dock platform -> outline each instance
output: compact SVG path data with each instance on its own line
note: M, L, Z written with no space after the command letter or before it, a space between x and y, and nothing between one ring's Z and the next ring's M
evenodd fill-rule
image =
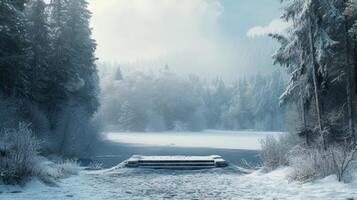
M217 155L205 156L149 156L135 155L126 161L125 166L131 168L140 168L163 169L186 169L190 170L195 169L205 169L210 168L225 167L229 165L222 157Z

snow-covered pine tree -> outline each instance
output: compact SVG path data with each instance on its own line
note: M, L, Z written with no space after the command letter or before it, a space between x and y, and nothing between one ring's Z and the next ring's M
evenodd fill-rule
M27 26L27 38L29 42L29 50L31 53L29 59L29 63L30 69L28 73L30 84L28 84L29 94L30 98L32 101L46 105L46 101L48 100L47 93L48 88L47 83L51 81L51 78L48 73L51 66L49 64L49 60L51 49L51 42L49 25L48 21L48 17L46 9L47 6L43 0L30 0L26 9Z
M25 26L25 18L23 12L26 0L1 0L0 3L0 69L0 92L7 96L12 96L25 97L29 94L26 90L26 83L29 81L26 73L27 67L27 53L26 49L28 45L25 37L26 33Z
M355 75L356 73L357 63L356 41L354 41L354 37L353 30L355 25L357 25L357 1L344 0L345 5L342 7L347 7L342 10L343 20L344 30L343 39L344 37L345 60L345 65L344 69L346 76L345 81L346 79L346 100L348 120L349 136L353 141L355 145L357 142L357 137L355 133L355 127L354 123L355 123L354 105L355 93L354 93L356 85Z
M69 45L67 41L69 37L65 30L69 28L65 23L67 19L67 2L64 0L51 0L49 7L50 15L49 19L50 25L51 45L52 49L50 57L50 67L48 71L48 74L51 79L47 83L47 94L49 99L47 102L48 115L51 127L53 130L56 126L59 115L64 110L63 105L65 105L68 100L67 94L64 86L68 78L71 73L66 70L70 67L67 62L69 55Z
M71 143L77 143L77 145L87 145L81 143L81 140L71 140L68 138L73 137L79 139L75 135L81 134L75 130L58 131L71 124L69 115L74 113L67 114L68 110L77 110L81 112L82 121L82 126L87 126L98 107L99 80L95 63L95 54L96 42L91 38L92 32L89 23L91 14L88 8L88 4L86 0L51 0L51 18L50 20L53 52L50 58L51 69L49 72L51 79L49 86L50 90L48 91L50 98L48 102L49 107L48 111L50 120L51 128L57 133L61 135L59 137L62 141L59 150L60 153L65 152L65 148L72 145ZM60 125L57 121L61 121Z
M355 1L339 0L332 1L330 0L292 0L287 2L287 6L283 18L291 24L291 27L286 34L274 35L272 36L282 44L280 48L277 52L274 57L275 62L288 67L290 74L290 82L288 87L281 99L283 103L289 101L293 101L297 102L300 95L300 100L302 107L304 129L308 128L307 122L314 120L318 122L320 135L323 135L324 141L326 143L340 140L353 139L354 133L354 101L355 96L356 60L356 47L351 29L353 28L356 18L353 11ZM343 115L336 116L332 113L338 113L343 110ZM348 121L348 135L345 130L346 121ZM316 109L312 110L310 105L314 105Z
M251 108L251 103L249 97L250 96L248 92L249 92L249 87L247 79L245 77L240 79L238 89L238 117L237 115L239 127L241 129L249 129L252 125L252 116L253 114Z
M96 43L91 37L92 33L89 24L91 14L88 8L88 3L84 0L53 0L52 3L51 22L52 32L54 39L53 47L54 51L51 59L54 70L52 72L54 78L53 83L56 89L53 90L54 102L61 98L63 102L69 102L73 106L78 105L85 106L89 116L93 115L99 105L97 97L99 92L98 83L99 80L95 63L95 55ZM56 105L61 104L61 102L57 102Z
M350 26L349 33L354 40L356 41L357 39L357 1L355 0L347 0L346 5L346 6L344 14L349 18L350 22Z
M293 101L298 95L302 96L303 108L309 107L313 96L317 125L318 123L319 133L323 138L324 143L326 143L328 131L324 124L324 116L325 108L323 107L324 101L324 95L328 89L328 74L332 56L330 51L337 42L331 39L329 33L331 24L337 22L339 17L335 11L331 0L292 0L287 2L284 12L283 19L290 23L291 27L288 31L287 36L279 35L272 35L280 42L282 46L274 56L275 62L288 67L288 71L292 74L289 86L282 97L282 102L290 96L294 96Z
M120 112L120 116L118 120L118 125L121 131L130 131L135 127L132 127L132 125L134 117L132 111L132 109L129 103L129 102L125 101L121 106Z
M71 77L65 86L68 92L70 92L72 97L76 98L76 104L81 105L85 107L90 117L95 113L99 105L98 94L99 96L99 80L97 68L95 61L96 61L95 52L97 46L95 41L92 37L92 30L90 27L90 23L91 13L88 9L88 2L85 0L69 0L68 18L67 24L70 37L70 48L73 51L69 55L70 64L69 68L71 68Z
M118 66L115 73L115 80L118 81L123 80L123 77L122 72L120 66Z

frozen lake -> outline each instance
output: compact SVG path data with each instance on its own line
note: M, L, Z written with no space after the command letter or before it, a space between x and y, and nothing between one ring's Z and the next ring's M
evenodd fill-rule
M162 146L188 147L203 148L235 149L248 150L260 150L260 145L259 141L264 138L268 135L275 135L282 134L279 132L267 132L245 131L228 131L209 130L202 132L162 132L132 133L126 133L110 132L106 134L106 139L117 142L130 144L135 145Z
M104 167L111 167L127 159L133 155L190 155L194 156L215 155L221 155L224 159L233 164L240 164L243 159L254 164L259 163L258 152L260 145L259 140L269 135L277 135L282 133L270 132L236 131L225 131L209 130L202 132L163 132L131 133L109 132L105 134L106 143L97 149L97 155L92 159L104 163Z

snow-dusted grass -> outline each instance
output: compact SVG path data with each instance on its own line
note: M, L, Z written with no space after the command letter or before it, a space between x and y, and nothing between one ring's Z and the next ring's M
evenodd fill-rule
M94 171L81 171L78 176L73 176L63 180L59 183L59 187L48 187L35 180L33 181L24 188L14 187L1 188L0 191L3 192L0 196L2 200L10 200L14 199L23 200L27 199L45 200L49 199L53 200L68 199L66 198L91 200L104 199L135 199L139 200L152 199L162 199L166 198L171 199L235 199L239 200L246 199L266 199L293 200L304 199L345 200L348 198L357 197L357 180L347 184L338 182L335 176L329 176L323 179L309 183L303 184L288 181L287 176L293 170L290 168L279 168L269 173L264 173L259 170L247 175L242 174L237 170L233 168L203 170L193 171L150 170L144 169L128 169L119 167L110 170ZM18 190L21 193L10 193Z
M289 156L289 152L292 148L294 145L292 141L291 135L287 134L282 134L277 137L272 135L270 135L260 141L261 145L260 157L262 161L262 163L265 168L266 169L270 171L275 169L280 166L286 166L288 163Z
M112 132L106 133L106 139L113 141L124 143L135 144L139 145L160 146L190 147L214 148L227 149L260 150L260 145L259 141L264 138L268 135L279 135L283 133L277 132L266 132L244 131L226 131L212 130L208 130L203 132L154 132L138 133L134 132L128 133L116 132Z
M67 178L74 175L78 175L78 174L80 170L79 164L74 160L64 160L57 163L52 162L43 157L39 157L38 160L37 165L33 168L35 168L34 173L34 178L39 180L48 185L51 186L57 185L57 184L60 180L61 179Z
M29 125L24 123L20 123L16 129L5 129L0 131L0 183L11 184L21 183L29 177L33 175L35 168L37 155L40 148L40 141L36 139L33 135Z

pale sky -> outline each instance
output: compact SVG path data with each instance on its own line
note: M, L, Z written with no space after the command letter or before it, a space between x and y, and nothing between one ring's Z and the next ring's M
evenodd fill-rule
M94 30L94 37L98 42L97 56L100 61L114 61L131 67L144 68L159 68L166 64L174 71L185 73L194 73L206 76L222 76L230 78L240 74L254 73L258 71L266 72L273 69L270 57L273 51L275 43L264 35L268 31L278 31L283 27L278 20L280 13L279 0L89 0L93 16L91 24Z

